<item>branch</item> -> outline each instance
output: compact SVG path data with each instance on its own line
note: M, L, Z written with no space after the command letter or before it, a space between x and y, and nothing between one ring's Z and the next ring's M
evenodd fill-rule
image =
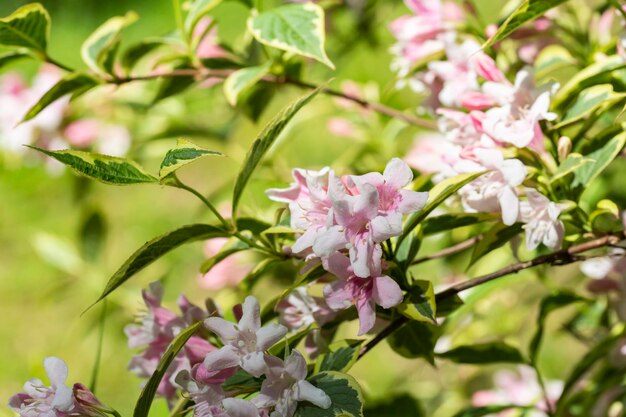
M437 125L433 121L421 118L384 105L379 103L371 102L349 94L344 93L340 91L325 87L320 90L325 94L351 101L366 109L372 110L381 114L404 121L409 124L429 129L436 129ZM224 79L231 75L236 70L217 70L195 69L180 69L165 73L161 73L139 76L132 76L107 80L108 82L116 84L122 84L134 81L150 80L161 78L184 77L194 77L199 80L210 78L217 78ZM261 81L281 85L291 85L308 89L315 89L320 87L314 84L292 79L270 75L261 78Z
M538 256L528 261L513 264L492 273L481 276L452 286L442 292L436 294L436 299L437 303L443 300L454 296L461 292L494 280L498 278L540 265L544 264L557 265L566 265L584 259L577 254L595 249L617 245L625 236L621 236L610 235L595 239L554 252L544 255ZM407 322L409 319L404 316L400 316L394 320L385 328L364 346L359 355L359 359L379 343Z
M450 247L434 253L415 260L410 265L414 265L432 260L444 257L458 253L470 248L480 241L483 237L482 235L478 235L454 245Z

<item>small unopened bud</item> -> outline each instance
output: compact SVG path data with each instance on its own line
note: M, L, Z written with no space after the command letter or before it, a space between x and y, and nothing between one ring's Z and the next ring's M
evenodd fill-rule
M572 147L572 143L570 138L566 136L563 136L559 138L557 147L559 160L561 161L561 162L565 160L571 151Z
M74 398L79 405L83 414L87 416L102 416L108 414L115 414L115 410L101 403L87 387L80 383L76 383L73 387Z

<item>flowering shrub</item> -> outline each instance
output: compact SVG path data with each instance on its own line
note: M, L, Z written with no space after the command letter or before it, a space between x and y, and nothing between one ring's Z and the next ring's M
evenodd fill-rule
M143 380L133 417L149 416L155 398L164 399L172 416L223 417L294 417L417 415L421 409L394 398L384 405L371 404L349 369L384 340L403 358L471 365L514 364L516 371L500 370L463 407L449 411L456 417L499 416L618 416L623 412L626 390L623 375L626 359L624 232L624 196L611 190L589 196L587 187L619 170L626 138L623 121L626 92L624 41L626 8L616 1L523 0L508 8L499 24L488 24L473 1L406 0L400 16L388 22L390 76L397 94L409 94L411 107L402 109L379 102L387 96L376 82L360 85L345 79L341 90L309 81L311 75L342 69L337 45L326 45L326 31L339 31L346 16L365 26L367 8L388 7L371 2L290 2L264 7L261 1L239 1L247 26L233 45L221 42L219 10L228 0L173 2L177 26L172 34L125 45L124 30L139 18L132 12L107 20L83 42L80 55L87 69L77 70L52 58L48 46L50 15L39 3L25 5L0 21L0 67L22 58L43 62L31 85L9 71L0 81L0 145L4 158L42 154L83 176L110 185L134 186L156 184L189 192L201 202L213 221L183 225L143 244L111 277L92 306L102 304L139 272L174 249L204 240L206 259L196 280L200 288L221 292L235 287L233 306L208 299L202 308L180 294L176 312L163 304L164 287L157 280L142 292L145 308L136 323L125 326L129 348L135 351L127 370ZM219 196L207 197L177 176L180 169L202 158L208 165L228 153L181 138L171 149L152 147L156 138L179 136L175 119L186 111L150 107L193 91L209 95L221 87L224 102L256 122L273 97L290 85L308 91L273 116L242 158L225 207ZM546 296L534 301L539 311L526 349L493 337L459 345L450 334L472 318L462 307L485 284L503 281L505 276L542 265ZM96 397L95 388L78 383L67 387L68 367L60 358L46 357L43 364L51 386L33 378L8 403L22 417L119 416L119 412ZM299 136L301 130L292 128L323 94L334 98L323 134L350 141L350 151L330 166L291 166L269 185L267 166L279 143ZM586 346L580 360L558 380L547 379L539 361L542 343L556 332L545 323L552 312L575 308L575 315L562 327ZM467 251L470 267L481 263L490 273L439 285L418 266L434 259L448 260ZM556 267L580 261L588 281L578 289L551 278ZM516 262L497 269L492 253L510 245ZM142 166L157 154L162 163L157 174ZM247 196L255 187L265 190L258 208ZM424 256L423 251L437 238L447 247ZM97 229L103 221L93 212L86 225ZM395 137L411 138L408 146L395 147ZM90 189L81 188L83 203ZM368 138L370 130L383 138Z

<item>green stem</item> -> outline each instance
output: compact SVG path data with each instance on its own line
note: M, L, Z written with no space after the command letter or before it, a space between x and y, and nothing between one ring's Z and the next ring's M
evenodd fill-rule
M98 343L97 347L95 360L92 373L89 387L92 393L96 393L97 380L100 368L101 357L102 353L102 348L104 337L104 331L106 319L107 303L106 298L103 303L102 311L100 317L99 324Z
M46 54L43 58L44 61L68 72L74 72L75 70L59 62L51 57L47 55Z

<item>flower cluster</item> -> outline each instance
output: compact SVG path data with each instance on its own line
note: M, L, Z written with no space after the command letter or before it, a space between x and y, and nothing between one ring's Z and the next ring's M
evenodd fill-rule
M237 324L225 320L219 317L211 317L205 320L205 327L219 337L223 345L220 349L207 353L202 361L191 368L178 371L175 377L175 382L194 402L194 414L199 417L257 417L261 416L284 417L293 417L298 401L307 401L321 408L330 408L331 401L327 394L306 381L307 371L306 362L300 353L294 350L284 361L268 354L267 350L285 336L287 328L274 322L261 327L260 308L257 300L251 296L245 299L241 309L241 316ZM263 378L260 393L250 401L232 397L233 393L226 392L222 385L227 378L241 370L257 378Z
M491 57L482 52L478 43L469 38L459 43L452 32L441 40L444 60L429 62L426 69L416 75L423 90L430 90L431 98L429 104L437 110L439 133L422 136L407 157L407 161L421 172L433 174L436 181L460 174L489 171L459 191L466 210L472 212L501 212L503 224L510 225L520 221L525 224L527 249L532 250L542 243L554 250L560 246L564 231L563 224L558 219L561 208L534 189L521 187L527 175L527 169L519 159L504 157L517 149L528 149L539 155L545 154L544 137L540 122L554 120L556 115L549 111L551 91L535 88L533 74L527 67L519 71L514 82L510 82ZM411 6L417 16L429 16L425 9ZM413 39L415 43L426 42L422 39ZM523 195L528 198L523 201L519 198Z
M398 158L393 158L387 165L383 173L374 172L358 176L351 175L339 177L329 167L316 172L299 169L293 171L294 183L288 189L272 189L267 191L268 196L275 201L288 203L291 214L291 228L303 232L290 249L293 253L304 255L308 261L321 261L323 268L338 277L337 281L326 287L324 293L329 306L336 310L344 309L352 305L357 305L361 325L359 335L369 331L375 322L374 303L388 309L402 302L402 293L397 283L382 272L384 268L382 242L401 234L403 215L418 211L425 205L427 194L404 189L412 181L413 175L408 165Z
M128 338L128 345L131 349L138 348L144 349L141 353L134 356L129 365L129 370L140 377L149 378L155 371L166 349L173 339L183 330L192 324L209 316L212 311L207 312L191 303L184 296L180 296L178 302L182 315L177 314L161 306L163 287L156 282L151 284L149 289L142 292L147 311L141 319L141 325L131 324L125 327L125 332ZM194 335L189 340L168 369L165 376L160 383L157 393L166 398L170 403L176 399L176 389L174 381L176 374L182 370L190 370L195 365L202 362L208 353L217 349L205 339L199 336Z
M74 384L72 388L65 385L68 375L68 367L64 361L55 357L47 357L44 361L45 370L51 385L46 387L40 379L35 378L31 379L24 384L23 391L13 396L9 401L10 408L22 417L35 417L39 416L54 417L76 416L99 417L112 413L112 409L102 404L87 387L79 383Z

